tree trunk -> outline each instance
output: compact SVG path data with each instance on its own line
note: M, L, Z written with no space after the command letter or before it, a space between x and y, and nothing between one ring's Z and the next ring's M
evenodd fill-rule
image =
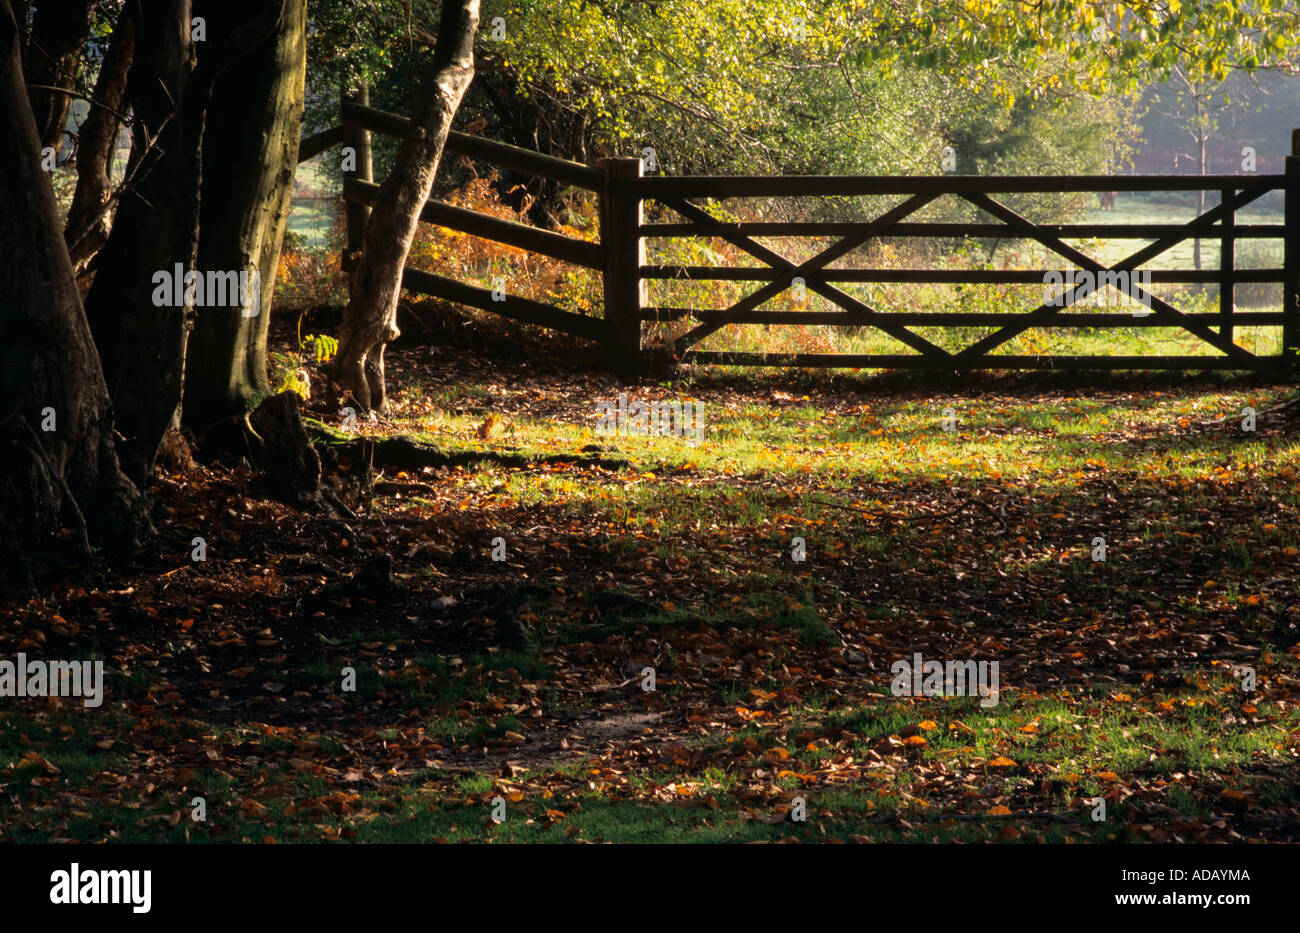
M0 0L0 399L0 521L7 547L4 558L24 559L25 548L69 527L84 551L94 542L128 549L137 545L150 528L140 495L120 470L114 447L111 404L62 237L49 177L41 168L38 129L28 101L19 58L18 26L8 0Z
M479 0L443 0L437 45L429 70L417 92L412 118L412 135L401 143L390 175L381 187L366 230L362 254L354 274L339 336L339 350L332 376L339 389L363 410L386 409L383 351L386 344L399 335L396 320L402 273L423 207L429 195L452 120L473 75L473 42L479 18Z
M1198 174L1203 177L1207 172L1206 154L1207 150L1206 132L1198 125L1197 136L1197 146ZM1201 237L1197 237L1194 242L1194 267L1197 272L1201 271L1203 266ZM1206 194L1205 189L1198 190L1197 217L1206 211ZM1199 284L1196 290L1202 290L1206 286Z
M189 0L159 0L142 4L135 25L137 48L128 83L134 119L131 171L138 173L138 183L122 197L107 243L95 259L96 276L85 303L123 439L118 448L126 474L139 484L149 476L160 440L177 415L182 391L185 348L191 301L173 280L156 306L156 272L175 279L178 266L185 273L194 268L197 238L204 100L186 99L195 65Z
M1203 177L1206 173L1206 155L1208 130L1207 115L1199 93L1195 96L1195 120L1194 139L1197 151L1197 173ZM1193 257L1195 270L1199 272L1202 268L1202 242L1199 236L1194 239ZM1197 216L1205 213L1206 194L1203 189L1197 192ZM1195 287L1195 291L1202 291L1205 287L1203 283L1198 283Z
M89 30L91 15L97 0L43 0L37 5L24 67L29 98L35 117L42 147L60 148L71 100L68 95L44 87L52 87L70 91L74 86L80 56Z
M94 102L79 131L76 162L78 178L64 231L75 272L79 277L88 263L106 242L111 228L111 211L107 207L113 188L111 173L121 123L116 113L122 112L128 73L134 53L134 26L129 10L124 7L116 24L92 95Z
M241 58L238 67L226 70L214 89L206 121L197 267L201 271L257 270L259 287L255 316L245 316L237 300L225 306L198 308L187 348L183 418L201 440L214 425L241 418L251 408L254 397L267 395L267 331L280 251L288 220L303 112L306 65L306 0L288 0L273 32ZM280 0L223 0L197 4L195 14L206 15L208 30L224 31L250 20ZM207 50L199 47L200 63Z

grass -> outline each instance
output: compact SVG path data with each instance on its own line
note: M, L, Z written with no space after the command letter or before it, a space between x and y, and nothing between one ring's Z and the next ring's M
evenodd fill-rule
M1241 408L1267 409L1285 390L1237 382L1115 381L1104 389L954 382L939 390L839 379L750 383L739 389L689 369L677 383L629 389L636 397L700 400L706 437L697 447L675 438L603 437L593 431L604 386L485 378L463 390L420 386L394 356L394 430L421 433L447 449L510 447L536 455L575 453L594 443L632 469L509 468L489 463L409 477L429 487L418 504L379 497L375 506L459 523L352 530L308 540L314 566L347 560L357 543L389 552L407 587L396 616L339 623L326 612L283 621L305 590L264 603L251 594L248 647L185 688L169 664L116 680L101 714L25 701L0 713L0 822L5 840L220 841L1121 841L1222 838L1220 825L1253 840L1291 839L1300 716L1287 694L1296 677L1297 442L1291 428L1265 416L1254 434L1239 429ZM999 701L893 695L890 664L915 652L934 658L1000 659ZM71 590L16 614L16 631L98 610ZM167 628L166 652L185 659L210 652L201 613L188 641ZM527 644L507 645L493 635L507 610L527 633ZM295 648L256 647L265 626L302 638ZM509 541L509 564L490 562L486 542L499 533ZM247 580L266 557L239 556L236 575ZM1246 697L1240 687L1243 666L1259 673L1259 690ZM449 592L457 603L430 620L427 607ZM356 668L356 692L340 692L342 667ZM189 819L196 795L209 807L206 824ZM645 666L655 668L657 692L638 689ZM1096 798L1106 799L1107 821L1091 820ZM807 805L807 821L789 819L797 797ZM496 797L506 801L505 822L490 819ZM1090 558L1097 536L1107 544L1104 562ZM173 710L165 699L174 688L189 704ZM428 564L406 556L427 545Z
M978 399L956 397L908 400L878 412L865 402L849 411L826 412L811 404L776 407L766 403L704 405L705 440L695 447L678 438L620 437L596 433L597 408L567 413L566 418L536 417L498 405L509 424L502 438L512 445L541 453L575 453L591 443L634 458L649 469L639 478L616 485L565 475L543 478L485 470L458 480L467 489L484 489L503 481L507 492L526 504L563 498L598 503L603 497L651 520L666 496L674 501L673 521L694 522L720 507L732 521L766 510L771 498L750 492L711 488L705 501L682 495L676 484L662 482L655 471L694 470L742 474L761 471L812 475L837 487L856 476L896 482L945 475L951 479L998 480L1030 466L1040 481L1058 481L1079 470L1116 469L1143 471L1155 456L1177 461L1169 465L1180 478L1210 478L1226 460L1228 472L1248 469L1267 453L1264 443L1245 432L1196 433L1190 425L1226 416L1235 424L1245 407L1265 407L1256 389L1236 389L1188 397L1158 390L1108 405L1078 393L1044 404L990 404ZM455 415L441 409L428 418L413 412L408 424L438 445L474 446L482 414ZM1148 424L1170 429L1149 438L1143 448L1103 442L1120 434L1135 412ZM674 390L650 390L647 397L691 398L688 382ZM946 408L956 417L954 432L941 430ZM428 401L404 398L399 403L428 410ZM1281 453L1290 458L1300 447L1288 443Z

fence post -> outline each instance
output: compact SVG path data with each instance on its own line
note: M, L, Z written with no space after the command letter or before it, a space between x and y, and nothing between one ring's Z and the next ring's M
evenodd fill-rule
M1220 333L1229 340L1234 340L1233 314L1234 310L1235 266L1235 207L1236 189L1226 188L1221 191L1221 203L1225 210L1222 220L1221 254L1219 291L1221 324Z
M343 138L344 178L350 178L368 182L373 182L373 170L370 132L343 118ZM341 263L343 271L351 271L359 258L370 213L368 206L345 201L346 225L346 239ZM364 85L354 92L342 95L341 99L369 107L368 87ZM347 166L353 156L356 164L349 170Z
M629 190L629 185L642 177L642 161L638 158L608 158L599 163L605 173L600 199L600 234L605 256L604 276L604 314L607 328L606 361L624 380L640 375L643 370L640 314L646 299L646 286L639 271L645 260L644 242L639 229L642 219L642 199Z
M1292 132L1291 153L1285 160L1286 187L1284 197L1285 210L1283 308L1284 316L1281 376L1287 382L1296 378L1295 365L1297 346L1300 342L1300 128Z

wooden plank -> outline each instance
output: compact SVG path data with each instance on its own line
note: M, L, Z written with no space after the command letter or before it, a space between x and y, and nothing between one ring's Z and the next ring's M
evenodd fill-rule
M974 361L957 359L937 360L919 355L897 354L837 354L767 353L743 351L713 351L691 350L684 355L683 362L715 365L764 366L810 368L909 369L940 371L1003 370L1149 370L1153 371L1176 370L1208 371L1213 370L1248 371L1254 367L1244 367L1223 356L1181 356L1177 357L1125 356L987 356Z
M447 150L525 173L543 176L592 191L599 191L603 178L601 171L587 165L538 153L519 147L458 132L451 131L445 145ZM407 118L368 107L346 102L343 106L343 115L364 128L399 138L406 138L410 133L410 122Z
M631 186L642 176L643 166L639 158L615 158L601 161L605 181L600 197L600 234L605 260L603 283L607 362L623 379L632 379L642 371L640 307L647 301L646 286L638 272L645 259L645 244L637 231L642 219L642 200L631 193Z
M987 270L955 269L937 270L915 269L825 269L805 276L806 283L810 289L814 281L823 282L920 283L941 284L1042 284L1046 270ZM640 268L642 278L657 280L723 281L765 281L771 278L771 267L741 266L646 265ZM1221 271L1211 270L1150 270L1151 282L1170 283L1218 283L1221 278ZM1284 277L1284 269L1239 270L1234 277L1237 282L1281 282ZM1067 270L1056 270L1063 275L1071 270Z
M342 142L344 135L344 129L342 125L336 125L306 138L302 139L299 145L298 160L299 164L308 161L333 146Z
M765 237L824 237L849 235L862 227L865 222L755 222L725 223L716 221L642 224L641 235L650 238L722 236L726 234ZM1050 235L1062 238L1155 239L1180 232L1183 224L1120 224L1090 223L1086 224L1041 224L1039 229ZM1026 238L1008 225L989 223L936 223L899 223L882 239L922 237L929 238L960 238L967 237L1013 239ZM1236 225L1236 238L1282 238L1285 233L1285 224Z
M777 310L767 311L752 311L744 323L768 325L811 325L852 327L877 326L879 322L908 326L974 327L996 327L1007 323L1012 314L988 312L878 312L874 317L841 311L830 312ZM1063 313L1035 323L1034 327L1069 328L1182 328L1156 315L1137 317L1122 310L1109 312ZM725 314L725 310L659 306L643 308L641 314L644 321L677 321L688 317L700 320L714 320ZM1285 322L1282 312L1239 312L1233 316L1238 326L1280 326ZM1186 315L1191 319L1209 325L1221 324L1221 316L1216 311Z
M350 150L355 161L352 169L343 171L345 192L349 183L369 184L373 182L373 165L370 132L348 117L347 112L349 106L363 107L369 103L368 86L363 85L356 91L341 100L343 127L342 144L346 150ZM355 268L361 255L371 210L367 204L353 202L345 204L345 243L340 265L344 271L349 272Z
M403 288L488 311L516 321L554 329L586 340L601 341L604 335L604 325L600 319L574 313L523 297L507 295L503 301L494 300L492 290L466 284L437 274L406 268L403 273Z
M1285 175L1223 175L979 176L944 175L940 176L648 176L639 181L636 192L646 199L697 198L891 195L1001 193L1038 193L1108 191L1180 191L1219 190L1229 186L1262 193L1284 187Z
M513 246L593 269L601 269L605 263L601 245L459 207L431 198L421 212L421 220L478 237ZM373 204L379 192L378 185L347 179L344 183L344 196L350 203Z
M1279 360L1279 370L1282 378L1289 381L1297 378L1296 366L1297 356L1300 351L1300 128L1292 132L1292 151L1285 164L1287 184L1284 199L1285 224L1287 231L1284 243L1284 256L1285 280L1283 286L1283 310L1286 320L1283 330L1283 345Z
M810 287L817 293L839 305L847 311L856 315L874 319L878 313L861 301L822 281L814 281ZM889 320L875 321L877 326L904 344L924 354L940 356L947 355L947 351L909 331L903 326ZM725 238L775 269L792 267L793 263L751 239L742 235L728 234ZM669 203L676 212L696 222L707 217L702 209L683 200L675 200Z
M1227 206L1220 225L1222 232L1221 243L1219 291L1221 320L1220 327L1220 335L1230 341L1234 338L1233 318L1235 254L1235 221L1236 213L1232 206L1235 199L1235 189L1229 188L1221 191L1221 204Z
M773 269L775 275L772 281L732 306L726 319L700 324L675 342L675 349L679 353L723 326L743 319L744 315L789 287L795 277L806 277L851 251L873 236L883 232L935 199L935 195L917 194L883 214L861 231L842 239L798 266L792 265L782 258L777 257L786 267ZM921 351L937 357L947 357L947 352L925 341L930 349ZM749 250L762 249L765 254L770 253L757 244L744 247ZM852 297L839 293L846 299L856 302ZM835 296L826 296L838 302L842 299ZM912 341L921 339L909 334Z

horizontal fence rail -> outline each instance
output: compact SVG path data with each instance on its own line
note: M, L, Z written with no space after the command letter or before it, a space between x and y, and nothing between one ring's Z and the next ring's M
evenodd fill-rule
M576 162L542 154L511 145L459 132L451 131L445 143L446 150L520 172L549 178L593 191L599 190L603 180L603 174L600 170ZM412 133L409 119L346 100L342 106L342 116L345 123L352 123L361 128L398 138L408 138Z
M604 301L600 318L414 269L404 270L403 287L602 344L607 364L627 377L644 372L653 348L645 342L644 325L688 326L666 348L673 359L701 364L950 370L999 369L1060 369L1247 370L1275 378L1293 379L1300 334L1300 135L1296 130L1283 174L1250 175L1006 176L646 176L639 158L611 158L589 166L464 133L450 132L445 149L498 167L597 193L601 233L597 243L430 199L422 210L423 221L602 273ZM1219 202L1187 222L1038 224L993 197L1007 194L1121 192L1218 192ZM866 244L898 238L1011 240L1035 243L1055 257L1052 269L947 269L843 268L835 265ZM343 195L349 214L345 266L361 247L367 215L381 190L371 177L369 133L405 138L412 133L411 120L370 107L364 92L341 103L341 124L304 138L300 144L300 162L339 144L356 147L356 171L345 172ZM1059 294L1024 312L879 311L833 283L1058 285ZM1006 352L1008 341L1032 328L1177 328L1195 336L1218 355L1026 355ZM914 353L782 353L701 349L698 344L712 334L733 324L800 325L879 329ZM877 216L855 221L721 221L691 199L845 197L890 196L899 200ZM759 265L706 265L647 262L647 242L679 238L721 238ZM698 308L648 301L650 282L758 282L756 289L726 308ZM1192 238L1221 244L1218 269L1149 269L1147 264ZM1219 311L1184 313L1149 289L1164 284L1218 285ZM986 218L968 223L919 221L914 216L940 197L956 197L981 210ZM1279 310L1238 311L1233 304L1236 285L1280 282L1283 298ZM1237 240L1282 241L1282 267L1236 269ZM1236 327L1282 327L1282 350L1275 356L1259 356L1234 343ZM1284 192L1284 223L1238 223L1237 214L1266 193ZM960 350L947 350L911 329L921 327L994 329ZM832 311L763 307L797 283L834 306ZM1141 241L1122 259L1107 265L1084 252L1082 244L1095 239ZM759 240L786 238L817 242L814 256L796 263ZM1145 307L1104 312L1086 310L1090 296L1111 288ZM645 205L652 202L680 217L644 222Z
M1045 272L1033 270L937 270L911 269L825 269L805 276L806 283L831 281L957 284L1043 284ZM642 275L648 279L674 279L734 281L766 281L771 278L770 269L747 267L657 265L642 267ZM1145 270L1144 275L1150 275L1152 283L1218 283L1222 277L1221 270ZM1234 281L1241 283L1280 282L1284 277L1285 269L1242 269L1234 272ZM1063 275L1071 270L1053 270Z
M850 235L863 226L861 222L757 222L727 223L716 221L712 223L650 223L641 225L641 234L646 237L723 236L730 234L770 237L813 237ZM1184 225L1178 224L1038 224L1038 229L1047 235L1064 238L1152 239L1183 232ZM899 237L952 238L1012 238L1019 234L1006 224L974 223L899 223L883 239ZM1271 238L1284 236L1284 224L1235 225L1235 238Z
M528 225L495 217L429 198L421 212L421 219L433 224L516 247L593 269L602 269L604 264L604 251L599 244L558 234ZM346 178L343 191L345 200L371 206L377 197L380 187L372 183Z
M603 337L604 327L599 319L559 309L547 304L518 296L507 295L500 299L495 298L492 290L463 283L457 280L419 270L405 268L403 274L403 287L408 289L484 310L521 322L550 328L589 340L598 341Z
M1168 356L1158 358L1159 365L1153 365L1153 357L1100 355L1086 356L1053 356L1053 367L1044 367L1042 356L1000 355L974 361L955 358L940 366L923 356L904 354L868 354L767 353L752 351L694 351L692 357L696 362L715 365L824 368L934 370L968 371L990 369L1039 370L1047 368L1069 371L1094 370L1233 370L1241 368L1225 358L1198 356Z
M1008 323L1009 314L993 312L889 312L889 320L894 323L909 326L999 326ZM857 327L872 325L873 320L870 316L844 312L772 311L755 311L747 318L748 322L762 324L800 324ZM727 313L722 310L704 310L676 307L654 307L643 310L642 321L674 321L689 317L705 320L719 320ZM1054 315L1051 320L1051 327L1088 328L1115 326L1117 312L1093 313L1065 313ZM1283 312L1238 312L1232 318L1240 325L1276 326L1284 323ZM1122 322L1125 327L1165 327L1178 326L1153 315L1143 317L1132 316ZM1220 312L1204 312L1185 315L1190 321L1218 325L1224 321Z
M1049 193L1121 191L1132 192L1220 190L1231 188L1240 191L1265 192L1283 187L1286 175L1136 175L970 176L964 175L908 176L646 176L631 188L635 195L661 200L673 197L700 198L838 196L917 194Z

